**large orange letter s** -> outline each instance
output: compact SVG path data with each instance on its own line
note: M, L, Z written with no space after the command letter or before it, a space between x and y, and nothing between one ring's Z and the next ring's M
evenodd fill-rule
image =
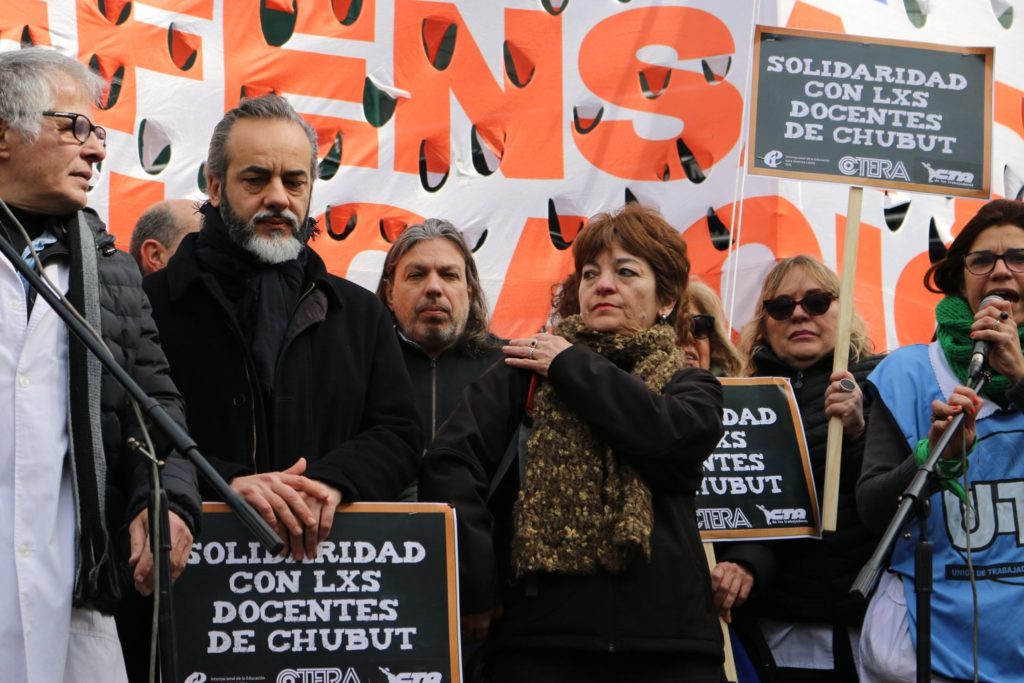
M713 68L707 74L669 66L648 64L638 59L637 52L647 46L665 46L675 51L677 62L717 57L725 59L736 50L728 27L714 15L697 9L678 7L653 7L622 12L602 21L586 36L580 49L579 64L581 78L590 91L605 101L634 110L680 119L684 127L682 134L668 139L652 140L639 136L631 120L591 121L585 125L574 123L573 137L580 151L593 165L621 178L644 180L664 180L681 178L693 170L683 168L691 152L700 168L706 171L725 156L739 138L743 106L741 94Z

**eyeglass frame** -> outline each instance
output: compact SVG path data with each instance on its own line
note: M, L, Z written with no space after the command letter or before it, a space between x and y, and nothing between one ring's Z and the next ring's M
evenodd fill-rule
M714 334L715 318L713 315L705 314L692 314L690 317L690 321L691 333L696 340L710 340ZM698 336L696 329L696 325L697 319L705 320L709 321L707 332L704 336Z
M788 320L793 316L798 305L807 315L813 317L818 317L827 313L833 302L838 300L838 295L833 292L827 291L820 291L807 294L801 299L798 300L788 295L777 296L771 299L766 299L761 302L766 314L774 320L781 322ZM788 299L792 302L792 306L784 316L778 317L769 310L772 303L781 299ZM821 311L816 313L811 311L804 305L807 300L811 298L816 298L825 297L828 301L828 305Z
M57 111L45 110L40 113L44 116L48 116L69 119L71 120L71 126L70 130L74 138L79 144L83 145L87 143L90 135L95 134L98 140L106 147L107 131L104 127L96 124L86 115L75 112ZM76 131L77 125L77 120L80 118L84 119L89 125L89 129L84 139L80 139Z
M1018 270L1010 266L1006 256L1012 252L1022 256L1022 261L1024 261L1024 248L1010 248L1003 252L998 254L990 250L980 250L967 253L963 257L964 268L973 275L981 277L989 275L994 269L997 262L1002 260L1008 271L1016 273L1024 273L1024 269ZM991 265L985 272L977 272L971 269L968 265L968 258L976 254L990 254L993 258Z

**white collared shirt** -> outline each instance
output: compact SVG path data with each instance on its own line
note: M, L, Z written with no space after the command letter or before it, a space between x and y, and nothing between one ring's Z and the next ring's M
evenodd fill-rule
M66 327L43 299L38 298L27 321L24 288L15 270L6 259L0 258L0 661L5 681L61 681L64 676L71 620L75 554L75 510L70 469L67 465L68 439L68 339ZM55 259L45 267L46 274L65 292L68 284L68 267L65 259Z

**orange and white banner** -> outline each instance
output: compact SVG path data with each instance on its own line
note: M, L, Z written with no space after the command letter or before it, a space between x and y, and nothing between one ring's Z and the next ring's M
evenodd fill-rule
M808 252L836 268L841 263L847 190L844 186L754 177L743 174L753 25L759 23L936 43L996 47L992 185L995 196L1020 196L1024 182L1024 5L1020 0L761 0L160 0L5 0L0 5L0 50L31 44L52 45L95 68L114 84L94 119L109 130L108 155L90 203L104 216L123 247L138 215L151 203L169 197L202 198L202 167L212 127L240 96L274 91L285 96L318 130L321 162L311 208L325 230L314 244L333 271L373 289L389 242L405 225L432 216L447 218L466 233L476 253L498 335L519 336L538 329L548 317L551 288L570 269L570 244L586 216L621 205L629 196L656 207L684 234L696 274L722 294L736 330L750 318L763 273L777 257ZM865 193L855 301L879 350L931 338L935 297L924 292L921 275L982 202L870 190Z

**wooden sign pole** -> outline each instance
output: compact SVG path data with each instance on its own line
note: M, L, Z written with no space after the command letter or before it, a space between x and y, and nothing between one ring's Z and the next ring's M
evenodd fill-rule
M834 353L833 372L846 370L848 366L850 339L854 308L854 284L856 269L860 222L863 194L863 187L850 187L839 299L839 324ZM829 421L827 443L822 525L823 531L836 531L838 495L840 479L843 424L839 417L832 417Z
M721 618L720 623L722 629L724 644L724 652L725 656L724 669L726 680L732 683L738 682L738 676L727 623ZM709 568L712 572L717 562L714 551L713 544L705 542L703 545Z

